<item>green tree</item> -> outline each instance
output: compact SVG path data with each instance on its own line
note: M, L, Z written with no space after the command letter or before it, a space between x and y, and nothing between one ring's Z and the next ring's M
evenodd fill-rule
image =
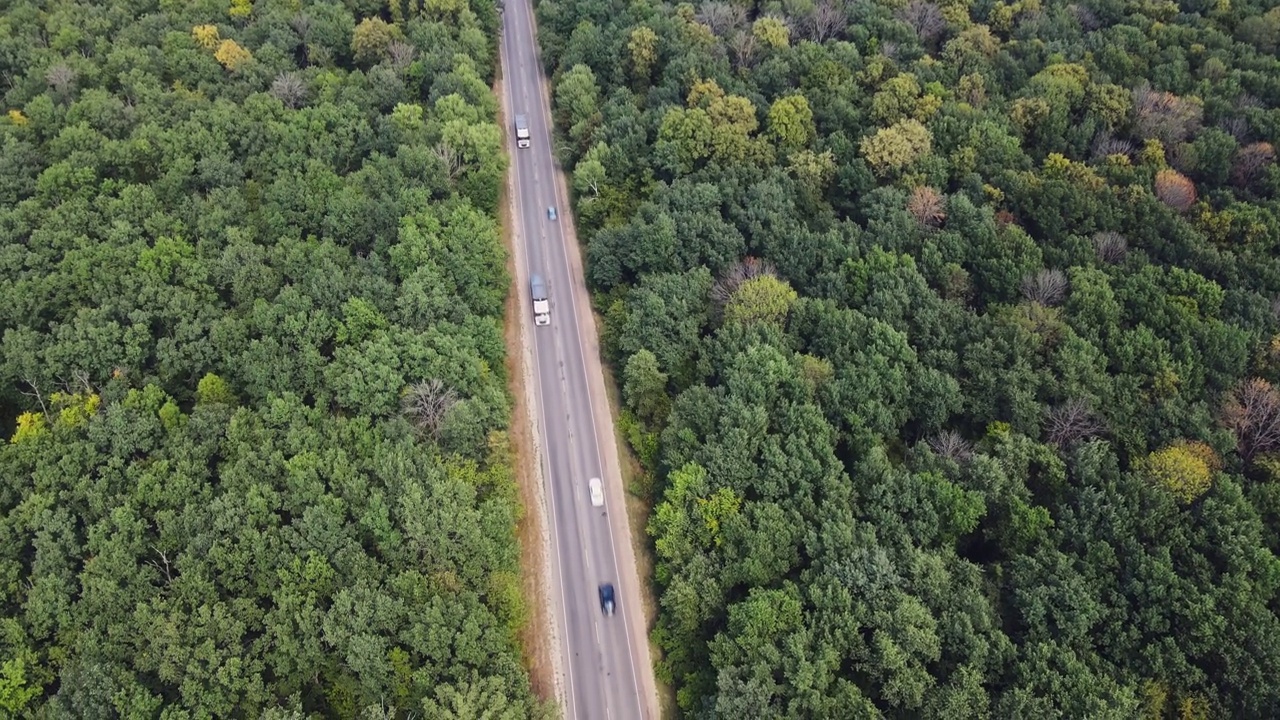
M783 322L799 295L784 281L768 275L749 279L740 285L726 304L724 309L726 321L743 323L764 322L778 323Z
M660 370L656 356L647 349L640 349L627 360L624 371L623 393L631 409L645 422L657 424L663 420L669 407L669 398L667 388L668 376Z
M700 108L688 109L674 108L667 111L662 120L658 133L658 141L654 149L663 164L674 174L690 174L700 161L710 157L712 153L714 127L711 119L706 111Z
M433 720L517 720L528 717L528 709L510 701L505 693L504 684L499 677L476 678L456 685L448 684L436 688L434 698L426 698L423 702L424 717Z
M872 119L881 124L892 124L904 119L913 118L922 122L928 120L941 104L934 95L921 95L921 88L914 75L905 72L884 82L872 98L871 111Z
M352 35L350 48L357 62L369 64L375 63L385 57L392 42L403 39L403 33L397 26L387 23L379 17L366 17L356 26Z
M790 95L779 99L770 106L768 116L768 130L782 149L794 150L806 147L811 143L816 133L812 113L808 101L804 95Z
M218 404L231 405L235 404L235 395L225 380L213 373L207 373L199 382L197 389L197 401L202 404Z
M607 179L604 161L609 157L609 147L604 143L596 143L576 165L573 174L573 182L575 190L581 195L589 195L593 197L599 197L601 188Z
M654 474L657 613L654 636L683 714L752 717L1128 717L1146 714L1269 718L1280 713L1280 693L1266 681L1280 665L1274 604L1275 458L1268 448L1276 369L1272 213L1276 101L1257 80L1280 72L1266 41L1267 7L1216 5L1180 15L1171 3L1140 8L1155 24L1117 22L1104 7L1059 9L1007 2L973 17L965 4L912 2L849 14L828 2L763 6L746 13L731 3L660 3L613 16L579 0L538 5L543 61L571 91L590 67L592 111L577 135L557 104L557 127L569 139L591 283L605 317L602 342L623 383L627 436ZM641 421L627 369L672 398L661 422ZM46 187L73 197L87 187L66 165ZM33 105L30 132L55 113ZM1189 568L1230 568L1228 583ZM601 143L610 149L598 166L587 157ZM1183 627L1179 642L1154 642Z
M658 35L648 26L641 25L631 31L627 45L631 63L632 71L637 82L647 83L658 58Z
M579 63L566 72L554 90L558 122L568 128L570 136L578 146L584 148L590 146L593 140L594 125L598 120L600 91L594 74L588 66Z
M498 19L494 8L437 2L428 21L418 1L393 4L394 26L377 19L384 2L310 4L227 2L203 8L204 19L75 1L42 14L19 8L5 17L0 54L25 68L11 79L32 91L0 119L0 224L28 244L30 262L0 271L0 417L8 419L0 473L17 479L0 496L0 715L20 717L298 717L357 717L364 708L418 710L436 689L450 686L506 717L544 717L519 658L514 629L524 621L514 529L519 509L503 439L510 416L500 318L509 282L494 211L505 168L491 80ZM437 387L444 406L433 427L401 391ZM194 25L221 16L230 26Z

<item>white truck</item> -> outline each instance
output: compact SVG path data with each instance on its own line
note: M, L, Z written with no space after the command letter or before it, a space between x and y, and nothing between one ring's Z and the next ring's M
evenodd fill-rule
M531 293L533 305L535 326L546 326L550 324L550 306L546 286L541 276L535 274L531 276Z
M517 148L526 148L530 147L530 134L527 116L522 114L515 115L515 124L517 143Z

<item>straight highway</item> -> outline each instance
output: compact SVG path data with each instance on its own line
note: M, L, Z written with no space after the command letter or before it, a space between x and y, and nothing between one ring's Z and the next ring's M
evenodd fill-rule
M639 598L640 585L631 547L613 434L592 318L569 206L553 155L550 106L538 53L531 0L505 0L501 49L508 143L510 149L518 280L525 306L521 315L532 341L535 406L531 409L537 421L550 534L552 602L559 643L559 687L564 717L570 720L656 720L654 681ZM544 277L552 304L550 325L533 328L528 298L530 275ZM527 117L532 146L520 149L515 145L513 120L517 114ZM616 615L605 616L598 588L607 582L615 587ZM592 506L589 479L603 478L604 506Z

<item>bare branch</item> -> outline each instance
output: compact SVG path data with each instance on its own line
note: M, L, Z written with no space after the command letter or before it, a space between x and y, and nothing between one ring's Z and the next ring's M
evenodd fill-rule
M1047 307L1058 305L1064 300L1069 286L1065 273L1056 269L1046 269L1024 277L1021 286L1022 293L1026 299Z
M400 73L410 66L416 54L416 49L410 44L406 42L398 40L393 40L388 45L387 49L388 57L392 67Z
M943 430L929 439L927 443L931 450L937 455L955 462L963 464L972 458L972 445L955 430Z
M312 21L310 16L300 13L290 17L289 24L302 41L306 41L312 25Z
M165 551L161 551L157 546L153 545L152 549L156 552L163 564L154 560L147 561L148 563L164 573L166 578L166 583L171 583L173 579L171 564Z
M1108 157L1115 155L1131 156L1134 150L1133 142L1117 138L1106 132L1101 132L1095 138L1091 146L1092 155L1095 160L1104 160Z
M463 162L460 154L450 146L447 142L442 140L433 149L433 153L441 160L447 175L450 180L454 180L460 173L463 168Z
M940 7L935 3L924 0L912 0L896 12L897 18L907 24L915 33L922 44L930 45L940 37L946 26Z
M301 105L305 99L307 90L304 81L297 72L283 72L273 82L269 92L274 97L281 101L286 107L294 109Z
M40 406L43 413L48 414L49 411L39 387L35 379L31 377L25 377L22 382L31 388L31 392L21 391L24 395L35 398L37 402Z
M76 79L76 72L64 62L60 62L50 67L46 72L45 79L49 86L59 95L65 95Z
M1275 161L1276 154L1272 145L1266 142L1256 142L1241 148L1237 151L1231 174L1232 182L1241 188L1247 188L1263 175L1267 167Z
M332 53L325 45L317 43L308 43L305 47L308 65L326 66L332 62Z
M1257 455L1280 449L1280 393L1267 381L1261 378L1252 378L1242 382L1227 395L1222 410L1222 423L1237 437L1237 449L1247 462Z
M721 304L727 303L737 289L745 282L756 277L765 276L776 276L776 270L771 263L752 257L746 257L726 270L713 286L710 293L713 300Z
M1078 443L1102 434L1105 428L1093 413L1087 401L1080 399L1072 399L1063 404L1047 410L1045 418L1045 435L1048 442L1060 448L1068 448Z
M1235 105L1235 109L1240 112L1251 109L1260 109L1265 107L1264 103L1255 96L1248 93L1242 93L1237 99Z
M1072 3L1067 9L1080 25L1085 32L1091 32L1101 27L1101 22L1094 11L1088 7L1080 4Z
M736 69L743 70L753 66L757 56L759 48L758 41L753 33L740 31L730 37L727 43Z
M1132 91L1134 105L1137 133L1142 139L1156 138L1168 147L1184 140L1199 128L1204 110L1199 103L1184 99L1170 93L1152 89L1149 84L1145 83Z
M1112 231L1102 231L1094 234L1092 241L1097 257L1104 262L1111 264L1117 264L1123 261L1127 255L1127 239L1119 233Z
M86 394L92 394L97 392L97 390L91 381L87 371L77 369L72 373L72 378L75 383L75 390L72 392L82 392Z
M842 32L847 27L848 21L847 14L842 6L831 0L822 0L805 19L801 26L811 40L820 44Z
M940 226L946 217L946 207L945 198L935 189L925 186L915 186L907 200L907 210L917 221L921 226L927 229L934 229Z
M414 424L420 430L437 438L447 413L459 402L458 394L437 378L411 385L402 397L402 408L404 413Z
M1237 140L1238 143L1242 143L1248 139L1250 131L1248 120L1240 115L1233 115L1222 119L1219 123L1219 127Z
M696 21L706 26L719 36L725 36L745 26L747 22L747 12L742 6L725 2L714 1L703 4L695 16Z

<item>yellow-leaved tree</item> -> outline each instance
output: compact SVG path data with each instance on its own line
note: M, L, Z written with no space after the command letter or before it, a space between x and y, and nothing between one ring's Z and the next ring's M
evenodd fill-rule
M239 70L252 60L252 54L246 49L240 46L234 41L229 38L221 42L215 52L214 57L228 70L233 72Z
M1152 482L1168 491L1182 504L1190 504L1210 489L1214 472L1221 467L1220 460L1212 449L1203 442L1180 440L1162 449L1152 452L1139 463L1139 470Z
M881 128L874 134L863 138L860 144L860 150L875 173L881 176L903 171L931 151L932 134L924 125L915 119L903 119L886 128Z
M392 42L403 39L403 33L397 26L388 23L377 17L363 19L356 27L353 32L351 48L357 62L371 64L378 62L385 57Z
M17 419L16 429L10 440L12 444L33 441L48 431L43 413L33 412L23 412Z
M217 26L210 24L206 24L196 26L192 28L192 37L198 45L207 50L213 50L217 47L221 40Z
M252 0L232 0L228 12L231 18L238 21L242 21L248 18L252 13Z
M771 16L758 18L752 25L752 34L763 44L772 48L784 48L789 46L790 29L782 19Z

